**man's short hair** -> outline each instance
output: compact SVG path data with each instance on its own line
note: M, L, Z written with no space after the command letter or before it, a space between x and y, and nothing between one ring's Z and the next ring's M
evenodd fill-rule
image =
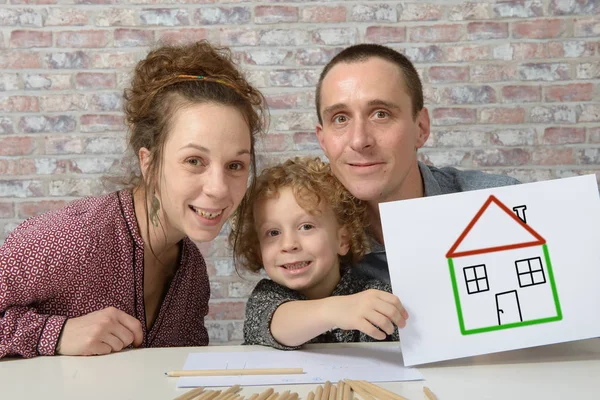
M379 58L390 62L397 65L403 76L407 92L411 98L413 119L415 118L422 109L424 105L424 99L421 81L417 71L411 61L405 56L395 50L388 47L376 44L359 44L348 47L339 53L326 65L321 74L316 89L316 105L319 124L323 123L320 111L322 82L331 69L336 65L342 63L351 63L364 62L371 58Z

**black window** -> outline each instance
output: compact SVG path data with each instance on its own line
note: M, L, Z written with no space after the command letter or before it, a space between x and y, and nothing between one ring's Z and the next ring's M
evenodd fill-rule
M540 257L534 257L515 261L516 269L518 277L520 287L526 287L534 285L542 284L546 283L545 275L543 269L541 259Z
M463 268L463 271L467 288L468 294L473 294L483 292L489 290L489 286L487 277L487 273L486 268L484 263L480 265L471 266Z

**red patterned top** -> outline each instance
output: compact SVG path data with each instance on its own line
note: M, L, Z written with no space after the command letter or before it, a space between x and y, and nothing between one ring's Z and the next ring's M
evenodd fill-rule
M98 197L91 197L75 201L62 209L30 218L15 229L0 248L0 358L11 355L30 357L55 354L56 345L66 319L80 316L112 306L130 314L140 321L143 329L143 347L198 346L208 344L208 335L204 323L210 295L209 281L204 260L196 245L187 238L183 240L180 262L152 328L148 331L146 327L143 287L143 269L144 244L138 230L131 191L121 191Z

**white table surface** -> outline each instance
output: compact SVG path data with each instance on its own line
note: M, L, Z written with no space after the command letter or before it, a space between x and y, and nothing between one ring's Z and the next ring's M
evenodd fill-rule
M600 399L600 339L587 340L442 362L419 367L426 381L377 384L413 400L425 398L422 391L424 385L430 387L440 400L533 399ZM182 369L189 352L251 351L266 349L258 346L209 346L207 347L147 349L130 350L105 356L87 357L39 357L31 359L0 359L0 399L172 399L188 390L175 388L177 379L164 376L165 371ZM276 386L277 391L294 390L303 398L317 385L302 385ZM266 387L244 387L241 394L247 395L263 391ZM389 344L379 343L368 345L385 346ZM312 345L311 347L328 346L333 345Z

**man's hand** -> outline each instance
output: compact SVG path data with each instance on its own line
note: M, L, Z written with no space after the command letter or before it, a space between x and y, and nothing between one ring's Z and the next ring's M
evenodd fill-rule
M374 289L370 289L365 291L351 295L343 296L335 296L328 298L331 302L326 308L330 319L335 327L346 330L359 330L375 339L382 340L386 338L386 334L391 335L394 331L394 324L400 328L405 326L408 315L397 296L384 291Z
M128 314L114 307L109 307L77 318L67 319L57 345L57 354L66 355L95 355L106 354L119 351L133 343L136 348L143 342L143 331L140 321Z

